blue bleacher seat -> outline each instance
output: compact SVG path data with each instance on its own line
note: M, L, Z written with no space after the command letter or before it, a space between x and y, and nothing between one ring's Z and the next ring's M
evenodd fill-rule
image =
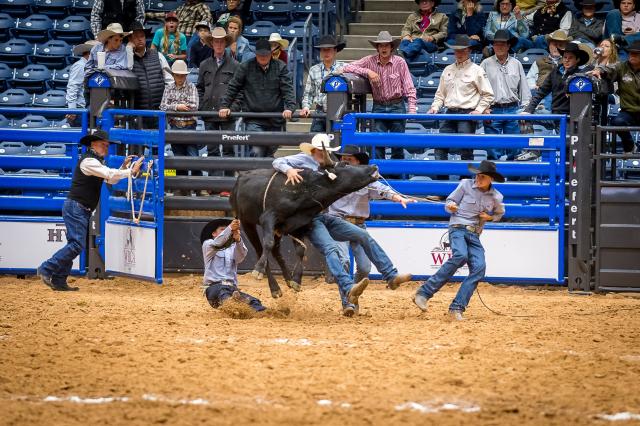
M49 90L44 93L40 95L36 95L33 102L33 107L60 108L66 108L66 100L65 98L66 92L62 90Z
M68 66L61 70L53 70L53 76L50 82L50 86L54 89L65 89L69 78L69 71L71 66Z
M34 0L0 0L0 11L8 14L15 18L22 18L28 16L32 14L32 7L35 2Z
M35 52L29 59L33 63L43 64L56 69L64 68L67 64L67 58L72 56L72 48L69 44L62 40L51 40L43 44L36 45Z
M15 121L13 127L16 128L44 128L52 126L49 120L43 116L39 115L35 115L29 114L23 118Z
M0 155L28 155L29 151L29 147L22 142L0 142Z
M260 8L256 13L256 18L259 20L270 21L276 24L283 25L288 24L291 20L291 14L294 9L294 4L289 0L270 0L261 4Z
M296 37L299 38L299 48L302 49L302 39L304 36L304 29L305 21L297 21L285 27L282 27L279 32L282 37L291 40ZM312 36L315 40L319 35L319 29L316 25L312 25Z
M21 89L8 89L0 94L0 106L5 107L24 107L31 106L32 102L32 96L25 91ZM11 115L5 112L4 115L8 117Z
M417 89L421 96L427 96L435 94L438 87L440 81L441 73L437 72L429 75L429 76L419 78L419 83Z
M618 104L614 104L616 105L609 105L609 107L608 116L611 117L617 116L620 110L620 105Z
M0 42L4 42L10 39L10 30L15 27L15 19L9 15L5 13L0 13Z
M457 4L444 3L437 6L437 11L445 14L450 15L454 13L457 10L458 6ZM493 10L493 5L492 7L488 9L485 6L484 10Z
M73 10L76 15L89 16L93 7L95 0L74 0Z
M450 49L447 49L442 52L434 54L434 64L442 68L443 68L455 62L454 50Z
M425 76L431 74L436 66L429 62L415 62L411 63L408 63L408 67L410 72L413 76L420 77Z
M423 133L425 132L425 128L420 123L416 122L408 122L406 123L405 132L408 133Z
M10 126L11 122L9 119L4 116L5 115L0 114L0 128L6 128Z
M54 27L51 33L55 39L63 40L70 44L79 44L87 40L92 38L91 33L90 22L86 17L78 15L70 16L56 22Z
M48 82L52 79L53 75L52 71L44 65L36 64L32 64L20 69L16 69L14 77L9 83L11 87L37 93L42 93L47 90Z
M151 12L165 12L174 11L180 4L180 2L171 0L170 1L160 0L151 0L146 11Z
M60 120L54 120L56 119L52 120L52 127L56 128L60 128L64 129L69 128L71 127L66 119Z
M516 57L522 64L526 71L537 59L547 56L548 52L542 49L532 49L534 48L526 50L525 52L516 55Z
M149 27L151 30L151 34L153 35L159 29L164 27L164 23L161 21L148 20L150 21L145 21L145 27Z
M8 87L8 81L12 79L14 74L14 69L4 63L0 63L0 90L3 91L7 89Z
M268 38L270 34L275 32L279 32L278 26L269 21L258 21L253 24L245 28L243 32L243 36L250 40L256 40L260 38Z
M35 14L17 21L16 28L10 31L13 37L27 40L33 43L45 42L50 39L49 30L53 29L54 21L49 16L42 14Z
M68 16L73 6L73 0L35 0L35 5L34 3L33 9L36 13L40 13L45 14L53 18L57 19L61 19Z
M50 142L39 145L30 147L29 152L30 155L43 156L61 156L66 154L66 145L63 143L53 143Z
M0 61L14 67L23 67L27 65L28 61L28 55L32 54L34 50L34 46L26 40L13 38L4 43L0 43Z

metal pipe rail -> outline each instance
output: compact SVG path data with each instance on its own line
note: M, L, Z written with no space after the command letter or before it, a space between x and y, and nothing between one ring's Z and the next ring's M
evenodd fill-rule
M258 168L272 168L273 159L267 158L228 157L184 157L165 157L165 167L169 169L186 170L202 170L213 171L217 170L238 171L248 170Z
M165 188L171 189L188 190L208 190L216 192L229 191L234 187L236 181L235 177L203 176L171 176L169 177L165 177Z
M221 144L225 146L242 145L269 146L297 146L301 143L310 141L314 133L302 132L252 132L230 131L223 131L213 130L209 131L187 130L165 130L165 142L168 144L213 144L217 145Z
M282 118L282 112L257 112L239 111L237 112L231 111L229 118ZM205 118L209 117L212 118L219 118L218 111L215 110L211 111L167 111L164 113L168 116L197 116ZM309 118L326 118L326 113L320 113L312 111ZM302 116L299 112L293 112L292 118L308 118Z

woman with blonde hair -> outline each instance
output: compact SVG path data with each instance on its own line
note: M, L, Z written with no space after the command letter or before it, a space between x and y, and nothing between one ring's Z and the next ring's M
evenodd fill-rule
M616 45L609 39L603 39L594 51L594 65L605 66L609 65L610 66L614 65L619 62L618 54Z
M186 60L187 44L186 36L177 30L179 20L175 12L168 12L165 16L165 23L164 28L157 29L152 42L152 47L156 49L165 56L165 57L170 65L176 60Z
M479 0L460 0L458 4L458 8L449 21L448 26L448 44L454 44L455 36L459 34L466 35L470 38L472 50L481 50L483 42L484 30L486 23L486 16L481 12L482 8Z

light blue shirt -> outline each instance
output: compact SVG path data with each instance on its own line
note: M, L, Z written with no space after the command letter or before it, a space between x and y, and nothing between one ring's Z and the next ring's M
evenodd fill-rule
M272 164L276 170L285 174L287 173L287 171L293 168L304 169L309 169L314 171L318 170L320 166L318 162L311 156L307 154L302 153L292 155L275 159Z
M345 196L334 202L328 209L328 214L342 218L347 217L355 217L367 219L370 215L370 206L369 201L373 199L387 199L391 200L397 193L390 187L379 182L374 182L366 187Z
M241 35L236 41L236 55L235 59L240 63L245 62L255 57L255 52L253 48L248 40ZM231 49L226 47L226 51L231 55Z
M67 85L65 98L67 104L67 108L85 108L84 90L85 68L87 61L88 60L82 57L72 65L69 71L69 76Z
M247 254L248 250L242 239L239 243L234 240L230 226L227 226L224 231L215 238L204 241L202 248L204 263L204 277L203 282L205 286L217 282L222 282L229 284L237 285L237 267L243 261Z
M116 69L123 70L128 69L128 63L126 47L124 41L118 50L107 52L105 56L105 69ZM89 74L97 70L98 62L96 53L104 51L104 45L101 43L94 46L91 51L89 59L85 65L85 73Z
M480 213L484 212L493 217L494 223L501 219L505 211L503 201L503 195L498 191L492 185L490 189L484 192L477 188L473 179L463 179L455 190L448 196L446 201L445 210L451 214L449 225L472 225L482 227L483 224L479 218ZM458 208L457 212L453 213L450 209L451 203L457 204Z

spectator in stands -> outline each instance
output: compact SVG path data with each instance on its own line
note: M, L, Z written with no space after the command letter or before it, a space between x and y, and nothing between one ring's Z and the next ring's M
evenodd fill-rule
M451 44L455 41L455 36L459 34L464 34L469 36L472 50L482 51L483 39L483 31L486 24L486 19L484 13L482 13L482 6L479 0L460 0L457 9L449 20L448 27L448 43Z
M243 22L239 17L231 16L227 22L227 32L233 39L228 48L227 48L234 59L240 63L245 62L255 57L255 51L254 49L246 38L242 36L243 26Z
M337 53L344 49L346 43L339 43L334 35L324 35L319 41L315 48L319 49L321 62L310 67L301 104L302 106L301 115L307 117L310 115L312 109L320 113L326 111L326 94L322 93L322 82L326 76L336 73L340 73L344 64L336 59ZM312 123L310 132L322 132L326 131L326 120L315 118Z
M100 42L92 40L75 46L73 50L73 55L81 58L73 64L69 71L69 77L65 95L67 107L73 109L78 108L82 109L86 107L84 95L85 85L85 67L90 55L91 49ZM65 117L70 126L75 126L81 124L76 122L76 114L67 114Z
M532 13L536 10L540 8L544 4L544 0L516 0L516 5L520 10L523 16L526 16Z
M83 154L74 170L70 190L62 208L62 214L66 228L67 244L37 268L37 273L45 284L56 291L77 291L78 287L69 287L66 281L71 271L74 259L85 250L90 219L99 201L103 181L108 184L115 184L124 178L137 176L144 158L140 158L129 168L133 156L127 156L119 169L113 169L104 165L104 158L108 155L109 141L106 132L100 131L82 137L79 143L87 147L87 151Z
M538 59L533 63L527 74L527 81L534 97L538 89L542 84L553 69L561 60L562 56L558 50L565 48L566 44L573 39L567 36L566 32L562 30L557 30L552 33L547 35L547 41L549 48L549 55ZM550 111L551 107L551 99L550 95L543 100L546 111Z
M414 0L419 6L419 10L412 13L408 16L401 33L402 41L400 44L400 51L408 62L423 62L427 61L427 57L422 50L431 53L437 51L439 46L447 39L447 29L449 20L448 16L435 10L436 6L439 4L439 0Z
M118 23L111 23L106 29L99 32L96 39L100 42L92 48L89 59L85 65L85 74L90 75L98 69L98 52L105 52L105 58L104 69L118 69L123 70L128 68L127 53L126 48L123 42L124 37L130 36L130 32L124 32L122 26Z
M92 7L90 18L90 24L92 32L95 38L100 31L106 29L111 23L120 23L125 30L130 31L134 22L138 22L139 24L143 24L145 19L145 0L113 0L109 1L101 0L95 0Z
M633 0L620 0L619 5L619 9L612 10L608 12L605 21L604 38L612 38L618 45L622 45L623 40L628 45L632 44L635 40L640 40L640 14L637 10L637 3Z
M240 18L242 22L249 24L251 23L251 14L250 10L251 8L252 0L245 0L242 2L242 6L240 6L240 0L228 0L226 3L226 9L219 14L216 24L216 26L222 27L226 27L231 17L236 17Z
M488 110L494 99L493 89L484 69L470 60L471 44L468 35L458 35L454 43L446 45L454 50L456 62L446 67L443 72L432 104L428 112L430 114L437 114L444 105L448 114L481 114ZM476 121L458 120L440 120L440 133L463 133L474 134L477 126ZM447 160L449 149L443 148L435 148L435 156L436 160ZM473 160L473 150L469 148L460 149L462 160Z
M597 49L594 50L594 59L595 65L602 65L600 66L613 65L618 63L618 53L616 45L609 39L605 39L600 42Z
M213 55L200 64L197 86L200 103L200 110L205 111L216 111L220 109L222 99L235 72L238 64L226 49L232 39L223 28L218 27L213 29L212 34L206 38L206 42L212 49ZM235 130L235 121L218 117L204 117L204 121L206 130ZM219 145L207 145L208 157L234 156L233 145L223 145L222 151ZM232 109L240 110L239 101ZM224 172L213 172L220 176L224 176Z
M212 48L205 42L211 33L210 27L208 21L201 21L196 26L197 34L199 38L199 42L194 44L190 47L189 59L188 64L190 68L198 68L202 61L211 57L212 53Z
M588 53L580 48L576 43L568 43L564 50L558 50L562 56L562 62L554 67L551 72L546 78L523 112L529 114L533 113L542 99L550 93L552 94L551 112L554 114L569 114L570 103L566 91L566 85L569 77L579 71L580 66L588 63L589 59Z
M139 90L135 91L135 109L158 110L160 106L165 88L174 82L168 62L163 55L154 49L148 49L146 46L146 40L150 35L151 29L147 28L140 24L136 23L133 27L133 31L130 37L132 48L132 53L129 59L130 67L138 80Z
M534 46L537 48L548 50L548 45L546 35L556 30L561 29L568 33L571 23L572 16L570 12L561 0L547 0L542 7L529 16L532 22L529 25L532 38L534 42Z
M627 49L629 56L627 61L605 66L599 66L592 72L598 78L602 76L618 84L618 93L620 97L621 110L612 120L612 125L617 126L640 126L640 40L635 40ZM637 153L638 149L631 136L630 132L617 132L622 142L624 152L628 154L633 154Z
M193 83L187 81L187 76L189 71L185 62L181 60L176 60L171 68L174 80L174 82L165 89L159 109L162 111L176 111L181 112L194 111L198 110L199 102L198 93L196 87ZM196 130L196 116L168 116L169 129L178 130ZM175 156L182 156L199 157L199 152L198 145L194 144L172 144L172 151ZM192 176L203 176L201 171L191 170ZM176 175L188 175L186 170L177 170ZM207 191L202 191L201 195L209 195Z
M487 75L494 94L494 101L488 113L495 114L516 114L521 105L528 105L531 95L522 65L516 58L509 56L509 48L517 44L517 38L506 30L499 30L495 33L493 44L495 55L482 61L480 65ZM485 134L520 134L519 124L517 120L491 120L484 123ZM489 160L500 160L502 156L506 155L508 160L513 160L517 150L505 150L491 149L488 154Z
M520 9L516 4L516 0L496 0L494 7L495 10L490 12L484 30L484 36L487 41L493 41L496 31L501 30L508 30L513 36L517 37L517 43L511 48L516 53L527 49L533 47L533 43L529 39L529 29L528 24ZM485 53L486 58L494 53L489 48Z
M388 31L381 31L375 40L369 40L370 44L376 48L377 54L368 56L344 66L343 71L347 73L353 73L368 78L371 85L373 101L372 113L395 113L402 114L409 113L414 115L417 111L416 91L406 62L394 53L400 43L400 39L394 39ZM406 121L402 120L374 120L374 131L379 132L390 132L401 133L405 131ZM404 159L404 153L402 147L393 147L391 159ZM385 159L385 147L376 147L376 156ZM405 105L405 99L408 104L408 109Z
M289 45L288 40L282 38L279 33L270 33L269 41L271 48L273 60L274 59L280 60L286 64L288 63L288 58L287 49Z
M596 5L595 0L582 0L582 12L581 16L572 18L570 28L568 34L575 40L587 44L593 49L602 38L604 24L603 20L595 16Z
M172 65L175 60L186 60L187 42L185 34L184 34L177 30L179 20L175 12L168 12L165 16L165 21L164 28L159 28L155 34L151 45L157 50L164 55L168 62Z
M293 85L292 78L285 64L281 61L273 59L269 42L265 39L261 39L256 42L256 57L239 65L220 104L219 117L228 118L231 112L231 106L242 98L243 110L253 112L281 112L283 119L287 120L291 118L296 106L296 101L293 92ZM255 132L278 131L283 131L284 120L278 118L262 119L248 117L245 121L247 131ZM252 146L250 157L265 157L272 156L278 147Z

